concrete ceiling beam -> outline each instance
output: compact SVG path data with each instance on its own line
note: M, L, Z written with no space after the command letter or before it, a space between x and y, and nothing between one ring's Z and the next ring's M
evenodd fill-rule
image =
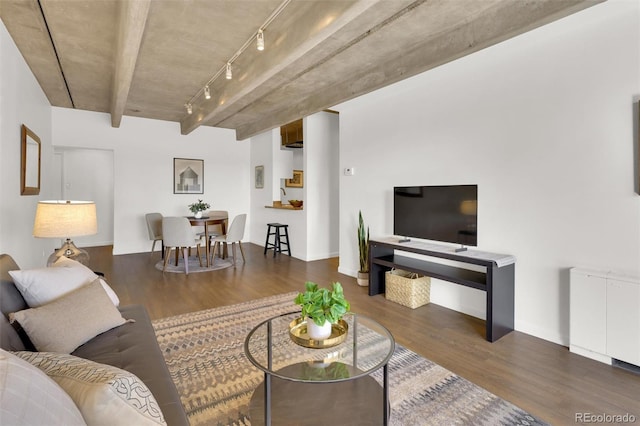
M119 128L122 119L133 79L136 63L138 59L150 6L151 0L124 0L120 2L119 25L115 63L113 78L111 106L111 119L112 127Z
M38 0L0 0L1 5L0 12L0 17L13 39L23 57L27 59L27 63L51 104L72 109L73 105L62 70L41 9Z
M244 68L244 72L239 75L234 70L234 79L230 81L221 79L221 83L211 88L217 97L210 102L194 105L193 114L186 116L181 122L181 134L186 135L201 125L215 125L247 105L275 84L280 85L295 73L292 67L304 57L304 61L315 60L309 55L313 50L361 15L371 10L389 3L404 4L409 1L388 2L384 0L361 0L350 2L294 2L289 5L274 24L264 32L267 39L267 48L261 58L252 48L238 58L238 68Z
M596 4L603 0L332 0L293 1L265 28L266 50L258 52L254 43L248 43L244 52L233 61L233 80L211 79L283 1L279 0L220 2L210 0L168 1L133 0L0 0L0 16L52 105L110 113L113 127L118 127L124 115L179 122L182 134L188 134L201 125L235 129L237 139L243 139L314 113L440 65ZM212 98L205 101L202 91L209 82ZM184 102L193 103L193 115L187 115Z
M420 22L427 24L433 3L424 3L420 9L413 10L409 21L404 22L402 18L392 21L382 33L384 41L375 36L367 37L313 68L253 104L220 126L236 129L236 139L242 140L322 110L454 60L505 40L605 0L567 0L560 2L496 2L454 25L446 24L446 31L435 31L431 36L418 39L410 48L406 38L407 26ZM289 103L280 100L289 93L300 93L301 89L306 92L304 97ZM365 67L367 57L376 67ZM323 83L309 87L311 81ZM405 46L405 49L394 49L395 46ZM269 114L262 113L269 108ZM422 14L423 20L416 16Z

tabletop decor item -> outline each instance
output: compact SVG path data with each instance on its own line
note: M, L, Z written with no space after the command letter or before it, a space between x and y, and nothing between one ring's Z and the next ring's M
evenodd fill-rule
M292 341L301 346L314 349L324 349L339 345L340 343L344 342L347 336L348 328L347 322L341 319L334 324L327 322L330 326L330 334L325 338L312 338L309 334L309 324L313 324L312 320L301 318L303 317L298 317L289 324L289 334Z
M200 199L195 203L193 203L188 206L190 211L193 213L196 218L201 218L202 216L202 212L210 208L209 204Z
M350 310L350 304L344 297L343 288L339 282L332 283L332 289L319 288L317 284L310 281L305 282L305 292L298 294L294 300L295 303L301 306L301 316L300 320L296 326L291 328L292 339L295 333L299 338L305 334L300 326L304 321L305 325L304 328L309 339L319 341L330 338L335 334L339 335L346 334L347 329L345 321L341 322L343 315Z
M288 202L295 208L299 208L303 205L303 201L301 200L292 199Z

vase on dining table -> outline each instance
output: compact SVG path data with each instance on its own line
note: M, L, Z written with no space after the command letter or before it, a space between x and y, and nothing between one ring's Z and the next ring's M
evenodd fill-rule
M200 219L202 216L202 211L199 211L195 213L194 216L196 218Z

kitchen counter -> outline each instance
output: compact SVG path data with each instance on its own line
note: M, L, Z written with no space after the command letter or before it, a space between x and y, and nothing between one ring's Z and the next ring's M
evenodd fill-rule
M272 206L266 205L265 204L265 208L281 209L288 210L303 210L303 206L299 207L295 207L289 204L285 204L278 206L270 205Z

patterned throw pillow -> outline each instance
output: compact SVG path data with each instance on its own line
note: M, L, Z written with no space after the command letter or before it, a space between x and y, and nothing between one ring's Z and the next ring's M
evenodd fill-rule
M43 425L47 424L66 425L85 425L82 415L72 400L63 389L39 369L9 352L0 349L0 423L4 425Z
M71 397L78 407L88 425L166 425L162 413L156 400L148 388L138 377L133 374L121 369L87 360L70 355L45 352L27 352L23 351L13 353L40 369L56 382Z

